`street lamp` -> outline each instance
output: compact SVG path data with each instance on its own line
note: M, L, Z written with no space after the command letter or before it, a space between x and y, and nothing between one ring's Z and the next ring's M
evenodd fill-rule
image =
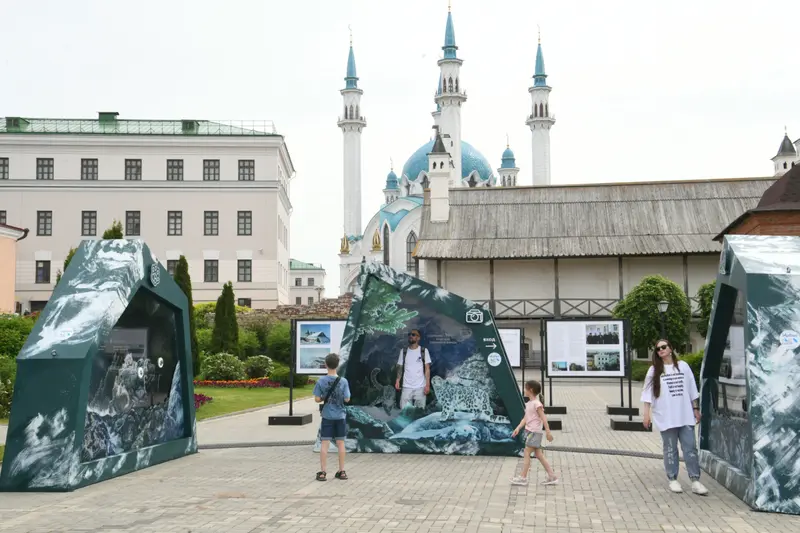
M669 301L663 300L657 303L658 307L661 329L661 335L662 339L666 339L665 322L665 315L668 309Z
M321 294L324 289L325 288L320 286L315 288L318 294L318 302L321 301Z

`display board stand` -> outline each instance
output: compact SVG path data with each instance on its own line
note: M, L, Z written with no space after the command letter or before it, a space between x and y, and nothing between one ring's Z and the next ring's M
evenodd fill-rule
M563 406L553 405L553 391L552 378L548 376L547 379L545 370L547 365L546 330L546 320L540 320L540 353L542 354L540 366L541 372L541 383L544 390L546 378L548 387L547 400L544 410L545 414L550 415L563 415L567 414L567 407ZM563 430L563 421L560 419L548 419L548 423L551 430Z
M311 413L305 414L295 414L293 407L293 395L297 348L296 343L296 320L292 318L290 331L291 341L290 360L289 399L289 411L288 415L277 415L268 417L268 424L282 426L300 426L312 423L313 417Z
M624 401L623 384L624 378L620 378L621 407L607 405L607 414L611 416L628 416L627 420L616 418L611 418L610 423L611 429L617 431L625 431L648 432L652 431L652 424L650 428L645 428L641 419L636 420L632 417L639 415L639 408L633 407L632 398L632 356L630 346L630 333L626 321L625 326L625 361L628 384L628 407L625 407Z

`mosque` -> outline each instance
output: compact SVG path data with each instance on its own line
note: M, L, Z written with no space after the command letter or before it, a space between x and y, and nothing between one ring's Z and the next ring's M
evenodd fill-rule
M344 109L338 123L343 133L344 231L340 248L340 293L354 292L361 261L380 261L396 270L415 273L415 262L411 254L416 246L420 230L424 188L428 187L429 154L435 145L433 138L418 148L406 161L399 176L392 170L388 173L384 190L384 204L363 228L361 224L361 134L368 124L361 113L360 100L363 92L358 86L355 57L351 41L344 87L341 91ZM436 106L432 114L435 125L452 157L449 188L516 186L518 172L513 151L508 146L502 154L499 167L495 171L487 158L475 147L462 139L461 109L468 98L460 81L460 71L463 61L458 56L452 13L448 9L442 58L438 62L440 74L434 100ZM533 185L550 185L550 129L556 121L549 108L549 95L551 88L547 85L542 47L539 39L532 86L528 90L531 96L532 107L526 121L532 132Z

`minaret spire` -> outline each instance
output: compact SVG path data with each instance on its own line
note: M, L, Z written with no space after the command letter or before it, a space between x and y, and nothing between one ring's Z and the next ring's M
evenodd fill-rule
M531 129L532 136L533 180L533 186L549 185L551 177L550 162L550 130L556 120L549 107L549 95L552 89L547 84L541 41L541 35L539 30L533 85L529 89L532 102L532 111L525 122Z
M460 71L463 61L457 57L457 48L452 13L449 5L445 33L445 42L442 48L444 52L443 56L438 62L440 69L440 79L435 100L438 109L433 115L436 125L439 129L445 146L451 157L453 166L451 177L452 185L457 187L462 185L463 175L462 176L461 117L462 105L468 99L460 82Z

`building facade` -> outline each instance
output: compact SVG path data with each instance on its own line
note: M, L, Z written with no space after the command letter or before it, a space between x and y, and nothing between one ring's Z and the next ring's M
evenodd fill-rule
M16 304L15 292L16 286L15 280L16 276L16 253L18 242L26 238L29 232L27 229L20 228L6 224L0 218L0 314L7 314L21 311Z
M304 262L294 259L290 259L290 284L289 299L291 304L298 305L311 305L322 300L325 296L325 280L326 272L322 266Z
M285 141L270 122L233 125L199 120L121 120L116 113L100 113L97 120L40 119L17 117L0 118L0 215L8 224L31 228L29 237L19 244L16 263L16 299L26 311L42 308L48 299L69 249L85 239L99 239L114 220L121 221L125 238L143 239L171 272L181 255L187 257L195 302L216 301L225 282L232 281L239 304L265 309L289 303L289 259L291 220L290 184L295 172Z

